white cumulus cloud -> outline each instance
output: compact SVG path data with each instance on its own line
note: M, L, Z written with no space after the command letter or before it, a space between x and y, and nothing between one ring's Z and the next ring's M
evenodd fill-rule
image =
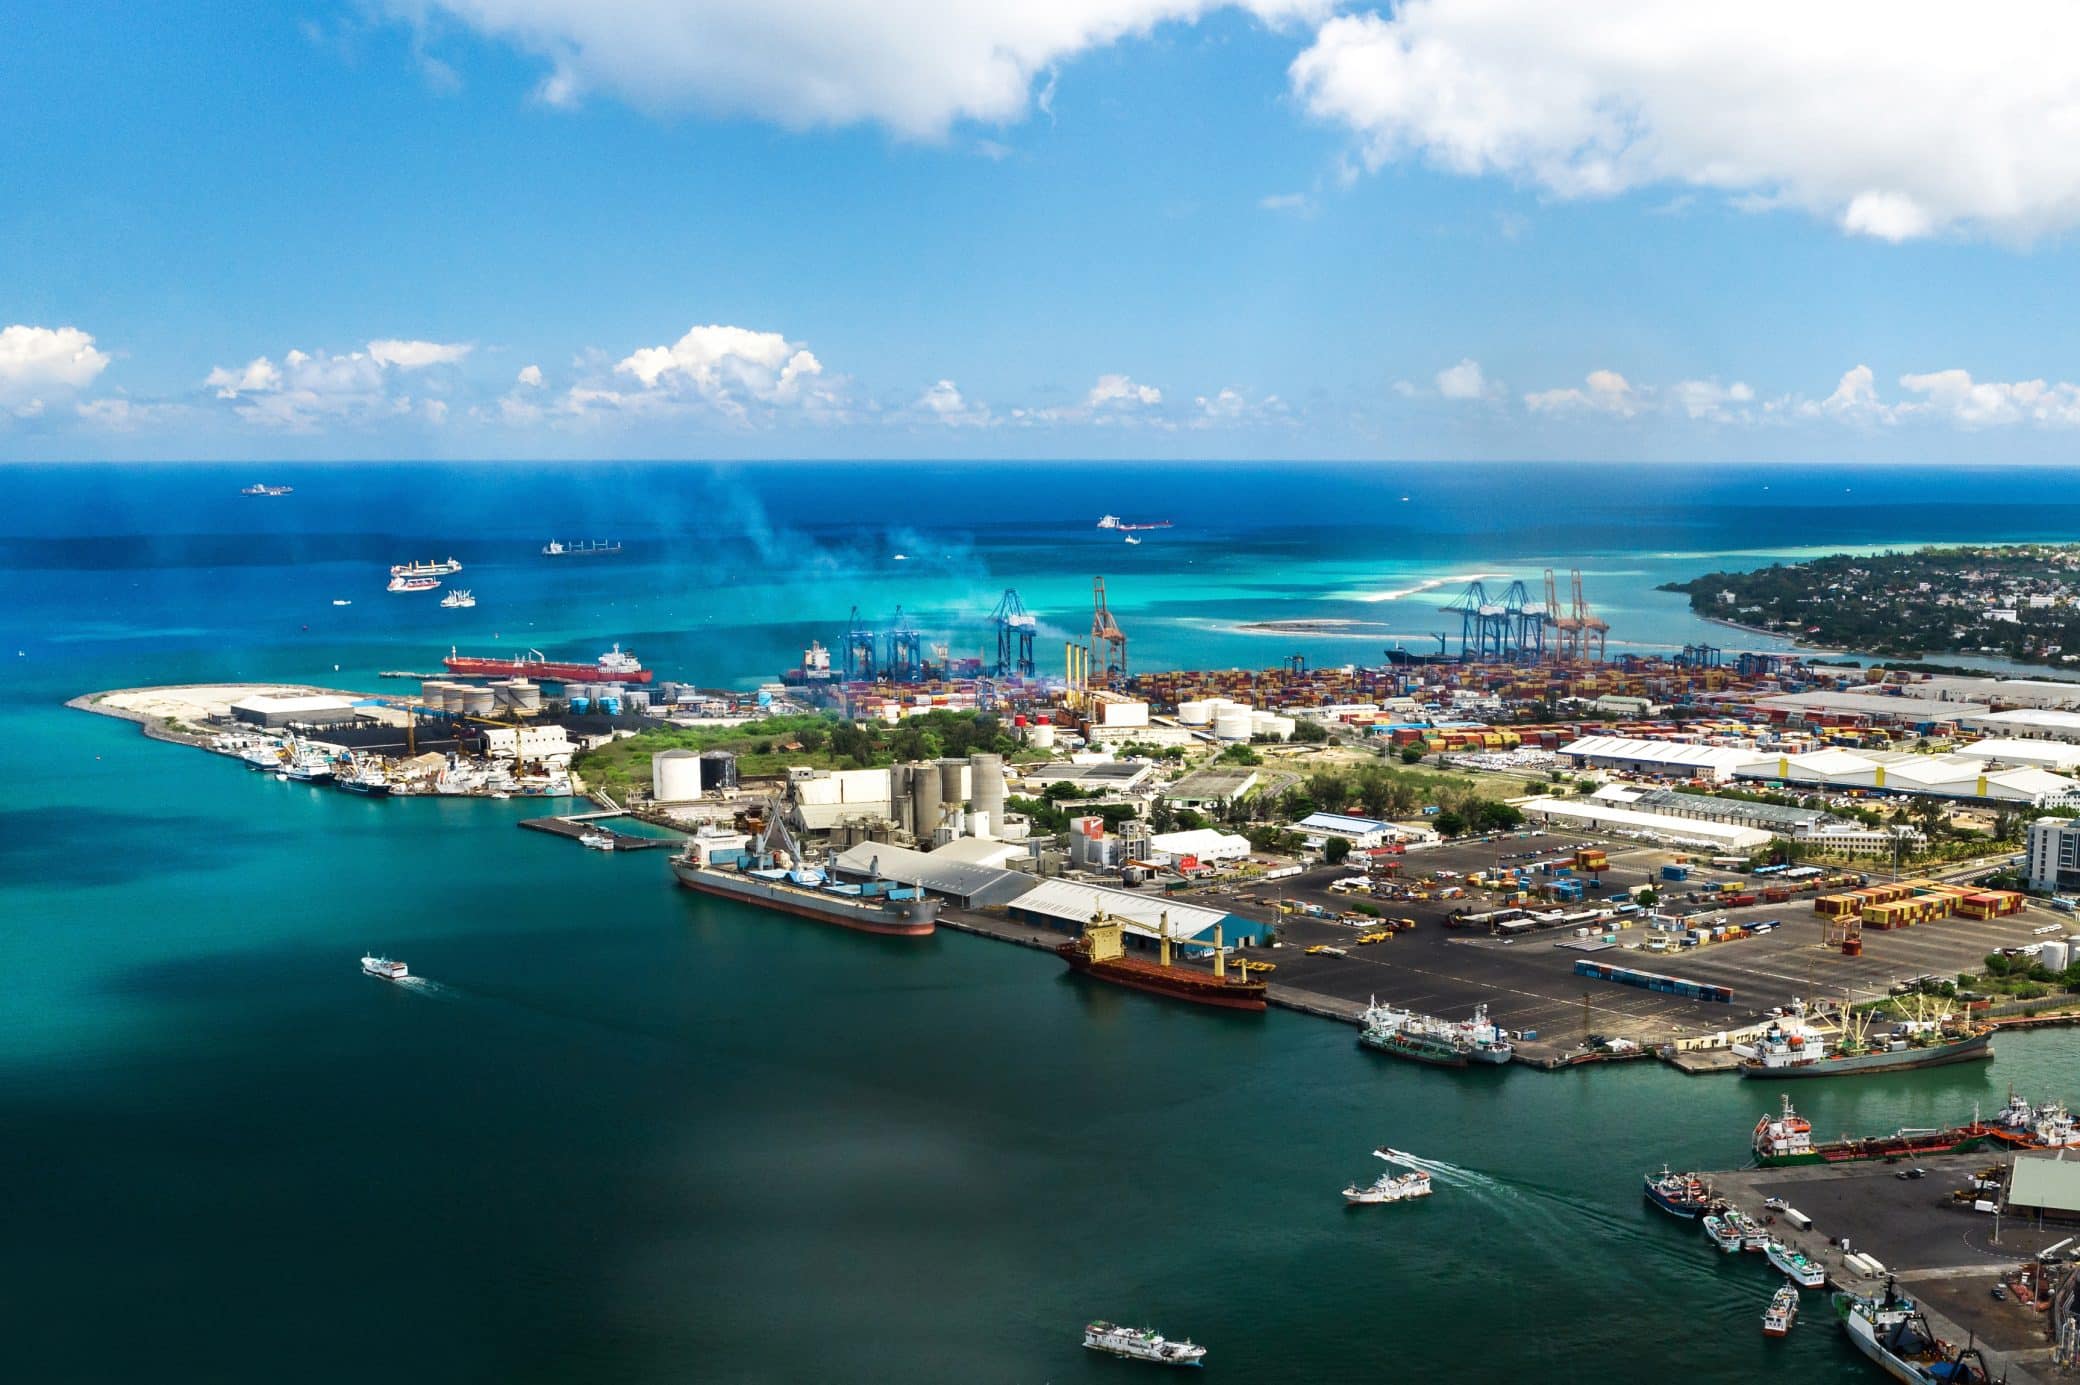
M1533 413L1595 413L1627 418L1634 416L1644 407L1643 396L1621 374L1608 370L1596 370L1586 376L1585 387L1556 388L1524 395L1524 403Z
M1717 379L1679 381L1667 390L1670 405L1692 420L1728 422L1746 417L1756 397L1752 387L1740 381L1722 385Z
M1454 365L1438 371L1434 378L1438 394L1446 400L1476 400L1488 397L1490 385L1480 364L1474 359L1466 358Z
M953 380L941 379L925 390L912 405L910 412L913 417L919 417L951 427L986 427L997 423L994 414L986 404L968 400Z
M530 388L541 388L544 383L543 373L538 364L530 364L521 368L515 377L517 384Z
M53 394L72 394L91 384L108 365L110 357L95 346L93 335L72 326L56 328L16 324L0 328L0 407L29 416L41 412L46 397Z
M1414 157L1460 175L1504 175L1564 197L1602 196L1659 183L1720 190L1752 206L1796 206L1856 234L1898 241L1961 228L2019 241L2080 222L2080 8L2060 0L1991 0L1970 10L1934 0L1753 0L1741 5L1668 4L1666 0L1605 0L1589 7L1542 0L1406 0L1391 10L1331 17L1289 69L1294 91L1310 114L1351 130L1369 167Z
M697 402L739 421L748 421L753 410L767 411L788 406L827 406L834 401L822 381L823 367L812 351L778 333L717 324L692 327L672 345L640 348L614 365L615 374L631 376L649 392L683 402Z
M1124 374L1104 374L1087 394L1085 404L1087 409L1149 407L1159 405L1162 400L1161 391L1155 387L1139 384Z
M446 343L418 340L385 339L368 342L368 354L378 365L407 370L421 369L435 365L459 363L468 357L474 346L468 343Z
M900 0L878 4L847 0L493 0L388 0L390 9L429 32L436 17L454 20L544 59L550 68L538 93L548 104L569 105L596 89L660 111L696 108L742 113L791 127L877 122L910 137L936 137L960 119L1007 123L1025 116L1037 76L1081 52L1220 9L1240 9L1272 22L1324 14L1328 0Z

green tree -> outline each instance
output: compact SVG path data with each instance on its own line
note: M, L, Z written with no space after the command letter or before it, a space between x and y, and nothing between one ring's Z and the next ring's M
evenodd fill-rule
M1324 843L1324 859L1328 864L1335 865L1343 863L1349 856L1352 845L1348 839L1340 837L1330 837Z
M1466 822L1457 811L1450 809L1443 809L1431 820L1437 831L1444 836L1449 837L1460 835L1466 830Z
M1216 763L1240 765L1256 765L1261 763L1261 757L1246 744L1237 743L1225 747L1216 758Z
M1419 763L1425 754L1426 748L1423 742L1416 742L1401 747L1399 753L1402 763L1406 765L1413 765Z

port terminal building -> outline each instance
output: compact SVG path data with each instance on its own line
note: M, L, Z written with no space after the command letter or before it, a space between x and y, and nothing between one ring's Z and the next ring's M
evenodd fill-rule
M1598 798L1547 798L1532 799L1518 805L1527 818L1564 829L1593 830L1634 838L1727 852L1744 852L1768 845L1772 832L1743 824L1648 811L1624 802Z
M976 909L1009 904L1035 888L1034 876L965 859L958 853L922 852L886 843L866 842L849 847L834 860L833 873L846 880L861 881L879 878L922 889L928 894L964 908Z
M1122 920L1129 941L1153 947L1159 938L1166 915L1171 939L1211 945L1213 928L1222 926L1224 944L1263 941L1271 927L1211 909L1150 895L1060 879L1042 880L1010 904L1008 912L1014 918L1075 936L1099 912Z

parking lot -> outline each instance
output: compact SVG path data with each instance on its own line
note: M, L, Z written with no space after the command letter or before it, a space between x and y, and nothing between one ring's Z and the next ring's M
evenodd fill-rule
M1789 902L1710 911L1699 918L1748 925L1775 919L1777 930L1732 941L1658 953L1643 949L1650 932L1641 917L1613 931L1577 939L1572 930L1535 932L1508 939L1445 925L1453 911L1487 912L1501 906L1475 889L1465 899L1391 900L1329 890L1331 883L1363 872L1357 867L1327 867L1218 898L1218 904L1248 918L1282 922L1284 945L1276 953L1276 982L1352 1002L1376 998L1448 1018L1462 1018L1483 1002L1498 1023L1565 1047L1590 1033L1653 1044L1743 1025L1798 997L1839 1002L1846 992L1859 1002L1883 996L1894 982L1930 973L1944 980L1979 967L1986 953L2039 940L2033 931L2059 918L2034 906L2015 916L1989 920L1954 917L1897 930L1864 932L1862 956L1846 957L1822 944L1823 926L1810 894L1794 894ZM1578 845L1601 845L1611 862L1599 897L1621 897L1630 886L1659 881L1660 868L1680 854L1668 849L1572 834L1543 833L1426 850L1403 857L1405 879L1458 874L1569 856ZM1707 1002L1577 975L1573 964L1583 957L1732 989L1732 1004ZM1380 922L1338 923L1333 916L1360 901L1379 911L1380 920L1414 918L1417 926L1378 943L1359 945L1356 937L1379 929ZM1692 864L1690 882L1666 888L1687 892L1697 884L1743 877ZM1321 906L1331 918L1280 912L1279 903ZM1341 948L1345 956L1306 953L1315 944ZM1678 897L1664 902L1679 909L1692 907Z

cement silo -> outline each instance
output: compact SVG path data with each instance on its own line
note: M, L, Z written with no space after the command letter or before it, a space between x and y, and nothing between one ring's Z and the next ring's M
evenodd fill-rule
M942 776L938 766L929 762L920 762L911 766L912 786L913 835L921 840L928 840L939 824L943 809Z
M976 812L985 816L984 821L990 825L1002 824L1004 812L1005 786L1002 756L994 753L977 753L970 756L971 801ZM983 835L989 830L988 826L977 826L977 835Z
M968 771L968 761L956 759L943 759L937 762L941 778L941 794L944 804L950 808L958 808L964 805L969 798Z
M911 765L899 763L890 767L891 791L891 817L900 833L913 833L915 820L914 805L914 778Z
M651 758L653 799L663 802L681 802L700 798L703 787L703 758L692 750L677 748L654 753Z

